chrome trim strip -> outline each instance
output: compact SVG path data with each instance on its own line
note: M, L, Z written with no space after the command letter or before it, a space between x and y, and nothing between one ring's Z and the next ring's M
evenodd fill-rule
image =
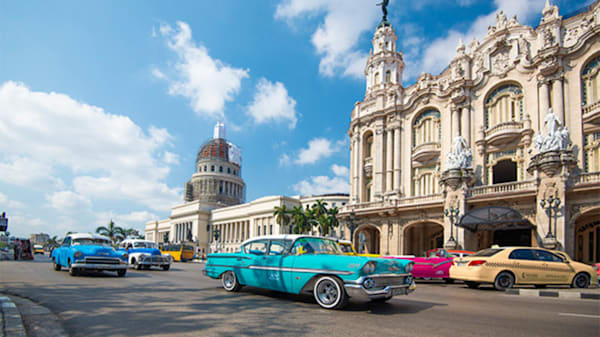
M248 266L221 265L207 264L205 268L216 267L227 267L245 269L265 270L276 271L289 272L312 273L332 273L342 275L351 275L355 272L347 271L332 270L320 269L298 268L275 267L263 266L252 265Z
M346 285L357 284L362 285L362 284L366 278L393 277L397 277L399 278L408 277L412 275L409 273L404 273L402 274L381 274L365 275L355 280L344 280L344 284Z
M71 265L72 268L89 269L97 269L110 270L125 269L129 268L127 264L99 264L79 263L75 263Z
M207 257L212 259L215 258L228 258L245 259L251 259L251 257L238 255L220 256L221 255L215 256L213 256L212 254ZM255 256L259 256L261 255L257 255Z

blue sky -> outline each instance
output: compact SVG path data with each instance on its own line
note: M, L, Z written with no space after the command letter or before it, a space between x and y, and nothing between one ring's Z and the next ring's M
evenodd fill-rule
M10 233L21 236L42 232L62 236L68 230L89 232L113 219L118 225L142 230L145 222L169 216L171 206L182 202L183 185L193 174L196 153L203 142L211 137L214 124L219 120L226 123L228 139L243 149L242 176L246 183L247 202L266 195L294 195L349 191L349 145L347 130L353 105L364 97L365 84L362 72L374 30L382 16L378 0L144 1L0 1L0 211L7 211ZM396 30L406 65L403 81L409 87L422 72L440 73L453 56L459 37L467 43L474 37L481 39L500 9L510 17L517 14L520 23L537 26L545 0L432 0L412 1L390 0L388 19ZM589 4L590 0L553 0L563 15Z

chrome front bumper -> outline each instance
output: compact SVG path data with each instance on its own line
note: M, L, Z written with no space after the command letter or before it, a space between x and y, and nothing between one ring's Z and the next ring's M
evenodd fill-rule
M104 270L116 270L127 269L129 265L125 264L99 264L79 263L75 263L71 265L72 268L83 269Z
M147 257L137 261L138 265L160 266L170 265L171 263L170 259L160 256L153 256L151 257Z
M387 298L390 298L397 295L406 295L412 292L416 289L416 285L411 275L409 274L387 275L374 275L364 276L354 281L345 281L344 287L349 297L357 299L368 300ZM382 284L369 289L364 287L364 281L368 278L375 280L380 280L385 279L387 284Z

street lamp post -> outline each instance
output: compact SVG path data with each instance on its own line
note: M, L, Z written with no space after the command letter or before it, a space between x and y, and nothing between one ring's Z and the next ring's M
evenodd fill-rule
M542 199L540 202L540 206L545 209L549 219L548 226L548 232L544 239L549 241L557 239L555 237L557 229L556 228L556 223L557 221L556 216L561 203L561 200L558 198L554 198L553 196L549 196L546 200ZM553 213L555 218L554 229L554 235L552 232L552 221Z
M353 236L355 230L358 226L357 220L359 219L353 211L346 217L346 222L348 227L350 231L351 240L350 240L354 245L353 241L354 237Z
M457 247L457 243L454 237L454 225L459 215L460 211L457 207L456 209L452 207L451 206L449 209L445 209L444 212L445 216L449 218L451 227L450 236L448 240L445 245L448 248L455 248Z
M218 252L218 241L220 237L220 228L219 230L218 228L213 230L213 234L215 241L215 252Z

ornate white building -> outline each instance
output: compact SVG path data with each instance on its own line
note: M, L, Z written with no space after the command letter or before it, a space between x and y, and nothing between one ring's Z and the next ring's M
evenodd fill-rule
M600 3L596 3L574 15L561 17L558 8L547 3L538 26L534 28L520 24L516 17L508 18L500 11L482 41L472 40L466 47L461 40L447 69L438 75L422 74L412 86L402 86L403 56L397 49L397 37L391 23L384 21L377 27L372 42L372 49L365 68L366 90L364 100L355 104L348 133L351 140L351 180L350 203L340 214L340 219L355 226L353 241L366 238L369 252L387 254L422 254L425 250L443 246L477 250L493 244L543 246L564 250L577 260L591 262L600 260L600 43Z

